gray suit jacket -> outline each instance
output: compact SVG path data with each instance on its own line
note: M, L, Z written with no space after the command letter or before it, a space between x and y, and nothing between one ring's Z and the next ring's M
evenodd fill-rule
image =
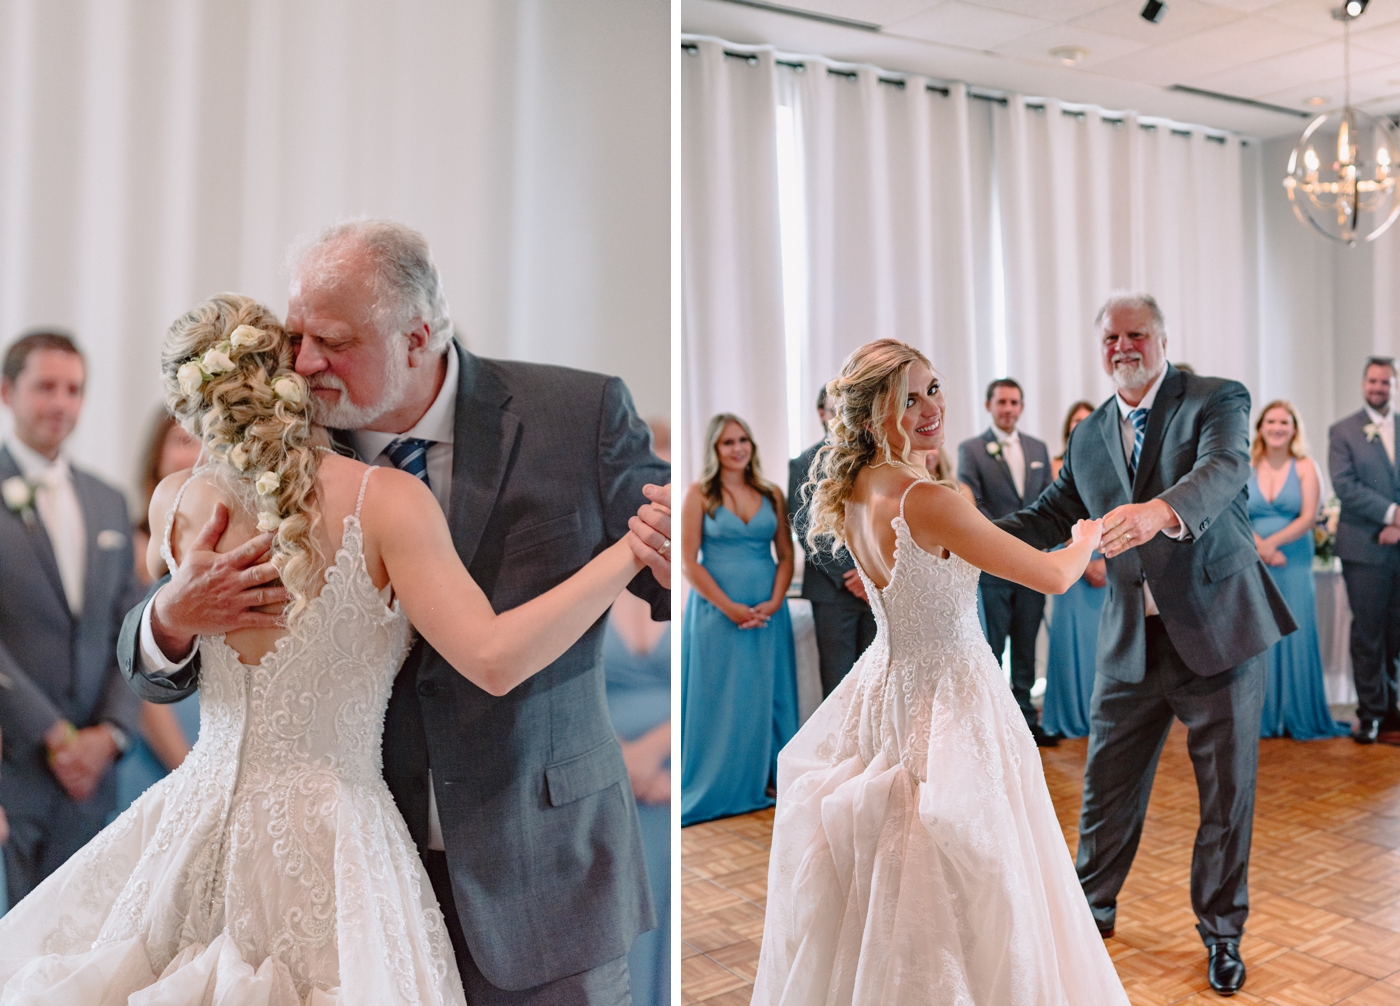
M834 555L826 549L810 550L806 540L808 500L803 496L803 488L807 485L811 464L824 441L811 446L798 457L789 461L788 513L790 524L804 553L804 560L801 596L815 603L845 604L855 608L864 608L866 604L845 587L843 573L856 567L849 551L843 548Z
M15 814L39 814L62 789L48 768L43 736L58 719L66 719L81 728L109 721L134 738L140 727L140 702L123 683L114 654L123 614L142 594L135 575L127 505L120 492L75 467L71 476L84 520L87 543L83 614L75 619L69 607L48 533L35 510L33 528L8 508L0 507L0 702L0 737L3 743L3 768L0 772L0 805ZM115 772L109 772L92 799L109 809L115 805ZM21 474L8 450L0 446L0 482Z
M1049 486L1051 473L1048 451L1045 443L1024 433L1019 437L1026 466L1023 482L1024 496L1017 493L1010 469L1003 453L989 454L986 446L996 441L995 433L990 427L980 436L963 442L958 449L958 479L970 487L981 511L990 519L994 520L1014 512L1035 499Z
M1042 550L1068 540L1075 520L1099 518L1118 505L1161 498L1173 508L1188 528L1189 536L1180 542L1161 535L1106 562L1109 591L1100 621L1097 662L1099 672L1122 682L1142 681L1145 669L1145 630L1142 585L1147 580L1170 639L1185 663L1198 675L1210 677L1241 664L1296 628L1296 623L1256 552L1247 511L1249 392L1238 382L1187 374L1169 366L1149 417L1135 481L1129 485L1116 399L1112 397L1074 429L1058 479L1029 507L996 522L1005 530Z
M477 966L492 985L517 991L586 970L626 954L636 936L654 926L632 790L606 704L601 654L603 618L558 660L504 696L495 698L472 684L420 640L394 682L383 739L384 775L421 853L427 846L429 764L462 928ZM636 414L626 387L618 378L562 368L479 358L456 346L460 361L449 525L458 554L498 612L517 606L563 581L627 532L627 521L644 501L642 484L670 482L669 467L652 454L650 432ZM169 702L194 689L193 680L172 683L135 674L131 684L145 697ZM651 603L654 619L669 619L669 594L644 570L628 588ZM133 666L139 608L128 616L121 652L124 670Z
M1341 511L1337 530L1335 552L1345 562L1383 564L1396 562L1400 554L1400 545L1384 546L1378 540L1388 506L1400 501L1400 474L1391 463L1379 438L1368 442L1363 430L1371 421L1363 409L1335 423L1329 430L1329 468L1334 490L1341 504ZM1400 446L1400 414L1392 409L1391 421L1396 429L1395 443Z

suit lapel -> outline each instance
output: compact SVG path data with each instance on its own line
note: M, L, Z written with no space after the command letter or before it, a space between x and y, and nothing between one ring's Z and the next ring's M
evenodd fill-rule
M1119 478L1125 499L1131 499L1132 489L1128 474L1123 445L1119 409L1115 395L1109 402L1107 408L1101 409L1100 431L1113 467Z
M66 614L71 615L52 544L42 520L35 507L35 525L31 528L21 523L28 541L40 566L48 579L58 602ZM19 468L6 448L0 446L0 482L21 475ZM16 521L20 520L19 515L12 515Z
M984 434L983 439L986 444L998 443L1000 448L992 458L995 466L1005 480L1005 484L1010 492L1018 501L1022 500L1021 494L1017 492L1012 474L1005 456L1005 445L1001 445L993 430L989 429Z
M1152 469L1158 461L1165 436L1165 432L1181 405L1184 397L1185 383L1180 371L1168 364L1168 369L1149 413L1147 426L1137 468L1138 474ZM1139 482L1135 480L1133 499L1145 494L1148 479Z
M454 545L464 564L469 567L496 501L520 431L520 419L505 408L511 396L493 375L481 366L477 358L454 345L461 365L456 404L451 503L449 519Z
M75 493L78 499L83 518L86 541L83 583L83 612L88 613L97 609L94 594L99 588L94 572L98 567L99 550L97 544L97 538L102 529L101 516L97 508L97 501L87 477L73 470L71 474Z

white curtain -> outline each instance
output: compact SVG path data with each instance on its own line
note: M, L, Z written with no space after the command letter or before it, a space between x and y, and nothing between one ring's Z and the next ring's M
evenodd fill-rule
M1076 398L1100 402L1113 391L1102 367L1091 322L1098 308L1113 290L1144 290L1155 295L1167 319L1169 359L1191 363L1199 373L1231 377L1257 390L1260 376L1258 329L1251 309L1257 298L1252 235L1246 219L1240 139L1093 108L1013 96L993 106L995 166L1005 270L1006 373L1022 383L1027 397L1021 428L1044 439L1058 452L1063 415Z
M806 446L820 434L811 401L852 349L877 337L896 337L924 349L946 380L949 446L987 426L982 394L990 379L1012 375L1025 387L1027 408L1021 427L1058 450L1064 412L1075 399L1103 400L1111 393L1091 326L1096 309L1113 289L1144 289L1156 295L1168 320L1168 358L1259 388L1262 366L1258 320L1257 157L1234 135L1014 94L1002 101L970 96L965 88L812 57L781 56L775 69L779 137L789 128L801 170L781 172L776 198L769 177L734 178L730 146L759 141L770 125L761 110L751 110L728 127L713 117L703 126L693 110L721 100L698 91L769 66L767 51L756 69L731 56L726 74L684 76L686 338L685 394L710 402L725 388L765 409L765 451L784 425L774 413L780 397L789 401L790 450ZM773 245L773 214L737 215L711 193L758 190L781 202L793 187L803 194L800 227L782 215L783 265L789 293L798 285L805 296L787 300L786 331L797 343L780 362L773 339L763 342L761 362L736 375L732 354L707 363L704 330L688 323L691 315L720 306L693 303L711 288L691 281L696 262L742 260L753 243ZM779 282L769 271L745 273L744 299L726 295L725 310L773 309ZM731 320L732 330L778 331L770 312ZM696 43L717 68L722 50L749 51L710 40ZM745 164L748 172L777 169L779 158Z
M740 49L710 39L689 39L682 60L682 301L684 481L697 479L703 460L705 430L711 415L735 413L751 424L766 477L785 484L788 444L783 297L778 182L774 51L769 47Z
M433 246L462 339L475 352L576 366L624 376L645 415L669 412L669 10L653 0L584 4L553 0L0 0L0 346L31 325L73 328L89 359L89 398L71 449L78 462L129 486L144 430L160 399L155 364L162 334L171 320L203 296L232 288L285 310L283 259L289 242L348 214L392 216L424 231Z
M977 420L971 399L964 390L977 376L976 274L986 271L986 248L976 237L987 232L990 217L984 175L974 174L973 163L985 164L988 135L985 118L972 116L966 89L958 83L936 91L920 76L891 82L869 67L840 70L817 58L780 72L779 103L791 109L800 146L807 236L806 331L800 335L801 446L814 442L822 433L812 403L820 386L838 373L845 357L858 346L877 338L899 338L929 355L949 391L949 438L971 435Z

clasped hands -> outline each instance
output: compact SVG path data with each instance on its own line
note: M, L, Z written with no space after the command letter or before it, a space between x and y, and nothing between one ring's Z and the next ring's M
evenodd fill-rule
M1163 531L1173 531L1181 525L1178 517L1167 503L1159 499L1142 503L1121 505L1110 511L1101 519L1102 535L1098 548L1106 558L1112 558L1144 543Z
M91 796L117 755L118 750L110 730L104 723L77 730L68 720L58 720L45 734L44 741L47 748L50 769L74 802L83 802Z
M1386 524L1379 533L1379 543L1383 545L1395 545L1400 543L1400 507L1397 507L1393 519L1392 523Z

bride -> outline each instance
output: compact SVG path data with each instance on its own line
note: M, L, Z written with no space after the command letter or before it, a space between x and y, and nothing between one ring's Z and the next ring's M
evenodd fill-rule
M764 933L753 1003L793 1006L864 1004L871 1006L1107 1006L1128 1003L1080 888L1046 787L1038 751L979 626L975 599L980 569L1052 594L1064 592L1082 573L1101 534L1098 522L1080 521L1067 549L1042 554L996 528L952 487L929 481L923 459L943 443L944 397L926 357L894 339L877 341L855 350L827 391L836 408L828 442L814 462L809 542L830 535L852 552L874 609L878 636L854 668L781 753Z
M499 616L458 559L442 511L422 481L396 469L373 469L331 452L326 431L312 422L308 389L293 368L293 346L272 312L248 298L227 293L208 300L175 322L166 336L161 363L169 408L187 430L203 437L205 464L164 480L151 501L151 526L166 528L147 556L154 575L175 567L216 505L232 512L220 552L271 531L271 558L291 596L284 629L247 628L202 641L200 740L181 767L156 785L0 920L0 1003L159 1006L330 1006L463 1003L463 992L448 936L427 875L381 775L381 731L392 682L416 630L464 676L490 693L502 695L554 660L595 622L639 569L629 533L551 591Z

